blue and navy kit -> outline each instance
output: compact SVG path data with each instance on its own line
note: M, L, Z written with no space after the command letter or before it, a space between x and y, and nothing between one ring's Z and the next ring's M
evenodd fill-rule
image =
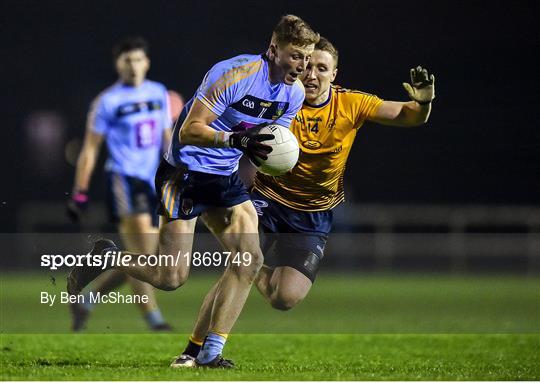
M322 211L312 212L293 209L263 195L255 190L251 190L251 199L259 218L259 226L262 238L261 243L261 248L265 257L265 264L274 267L288 266L298 270L313 282L314 282L322 260L329 233L332 227L333 213L331 209Z
M210 69L193 97L185 106L183 112L174 129L172 145L167 155L167 160L171 165L184 168L188 170L221 175L230 175L238 169L238 162L243 153L239 150L234 148L206 148L183 144L177 140L179 130L195 99L201 102L219 117L210 126L219 131L232 132L233 128L240 129L247 129L265 122L278 124L288 127L301 107L304 99L304 91L300 84L287 85L282 83L272 84L269 80L268 63L265 57L260 55L241 55L231 59L220 62Z
M234 148L208 148L182 144L179 140L179 130L194 102L198 100L219 117L209 125L216 130L230 132L237 130L248 129L265 122L289 126L292 120L301 107L304 99L304 91L300 84L287 85L282 83L272 84L269 80L268 63L265 57L260 55L241 55L217 64L207 73L192 99L186 104L175 126L171 145L158 171L156 178L156 189L161 201L159 213L169 218L192 219L211 207L232 207L249 200L249 194L237 174L238 164L243 152Z
M163 130L170 128L171 120L168 104L167 90L163 85L146 79L140 86L136 87L126 85L119 82L110 87L100 94L94 102L88 115L88 125L91 130L105 137L108 150L108 158L105 165L105 169L112 172L134 177L153 183L156 170L159 164L162 147Z
M104 137L108 151L108 157L105 166L108 188L107 199L111 217L114 221L123 216L140 213L155 213L157 201L153 183L162 150L162 141L164 130L170 128L171 120L169 109L167 91L163 85L146 79L140 86L135 87L118 82L99 94L91 106L88 116L88 129Z

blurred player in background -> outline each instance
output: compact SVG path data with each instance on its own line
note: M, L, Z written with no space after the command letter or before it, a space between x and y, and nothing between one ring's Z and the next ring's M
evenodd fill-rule
M113 59L119 78L117 82L99 94L93 103L89 112L84 143L77 162L75 179L72 196L68 203L68 214L74 222L79 221L81 213L87 208L89 200L88 191L91 179L103 140L107 143L108 157L105 165L108 197L111 219L118 224L118 229L127 248L135 252L156 253L158 235L155 226L157 198L153 185L153 180L161 154L170 142L171 133L170 128L171 120L167 90L162 84L145 79L150 65L147 42L141 36L121 40L113 49ZM94 292L108 293L128 280L135 294L145 295L149 297L148 303L141 303L140 308L149 327L153 330L172 330L163 318L156 301L153 286L130 277L123 272L114 270L102 275L95 287ZM92 307L89 299L85 299L86 304L75 304L71 305L73 320L72 327L75 332L83 329Z
M252 158L266 159L271 147L261 142L275 138L270 134L259 134L260 129L270 122L288 126L303 104L304 92L302 84L297 80L306 68L310 56L320 37L305 22L296 16L289 15L283 17L274 29L268 51L261 55L242 55L218 63L207 73L195 95L186 105L174 129L172 144L156 175L156 188L160 196L160 254L169 254L191 252L196 221L199 215L227 252L251 254L249 263L228 264L222 276L205 298L201 311L210 313L204 319L205 332L191 341L201 349L195 357L184 360L181 356L172 363L173 368L188 362L192 365L227 368L232 367L233 363L222 358L221 354L228 335L242 310L253 282L263 262L259 244L257 215L248 193L237 173L239 160L243 153ZM190 257L181 257L178 264L152 267L138 262L136 266L117 267L132 276L148 282L161 289L174 290L187 281L190 265ZM73 269L68 278L68 293L76 294L102 271L98 268L81 267ZM91 253L98 254L117 248L111 240L99 240Z
M434 98L434 77L428 75L426 70L419 67L411 70L411 84L403 84L413 102L384 101L373 95L332 85L337 73L338 52L328 40L322 37L317 44L302 78L305 89L305 103L290 127L298 140L301 149L298 163L290 172L282 176L274 177L256 172L251 198L259 216L259 227L265 234L262 248L266 263L270 248L274 249L272 266L263 265L256 279L258 289L274 308L282 310L291 309L304 299L315 280L332 224L332 209L344 201L343 179L346 162L358 129L368 120L381 124L405 127L417 126L427 122L431 109L431 102ZM206 320L199 317L187 347L180 359L187 361L197 355L199 347L193 340L202 336L206 331ZM200 316L208 316L209 312L200 311ZM186 361L183 366L191 367Z

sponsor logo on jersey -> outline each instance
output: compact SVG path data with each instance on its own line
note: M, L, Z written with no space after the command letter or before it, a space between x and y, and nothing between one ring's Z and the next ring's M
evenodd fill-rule
M289 106L289 102L270 101L258 98L250 95L246 95L241 99L229 106L232 108L245 115L262 119L272 120L276 119L287 111Z
M340 145L340 146L333 150L332 151L331 153L338 153L342 152L343 148L343 145Z
M263 213L262 209L269 206L267 202L263 200L252 200L254 207L258 216L262 216L263 214Z
M116 111L116 117L123 117L132 114L149 111L162 110L162 102L158 100L149 100L149 101L126 103L119 106Z
M322 143L318 141L314 140L305 140L307 141L303 141L302 144L305 148L310 149L317 149L321 147L322 145Z

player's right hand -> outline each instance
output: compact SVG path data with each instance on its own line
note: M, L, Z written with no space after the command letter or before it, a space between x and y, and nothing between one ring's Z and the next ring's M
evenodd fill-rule
M268 154L274 149L270 146L262 143L264 141L271 140L276 137L272 134L261 134L259 133L262 128L268 125L267 123L263 123L251 128L241 131L233 133L229 136L229 146L240 150L244 152L256 166L260 165L256 158L264 160L268 160Z
M86 209L88 207L89 199L87 192L79 191L73 193L70 199L67 201L66 212L70 220L74 223L78 223L82 214Z

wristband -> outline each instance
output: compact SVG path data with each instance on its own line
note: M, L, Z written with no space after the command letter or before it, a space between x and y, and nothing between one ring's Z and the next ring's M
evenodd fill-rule
M229 139L231 134L233 134L231 132L217 131L216 131L214 135L214 147L224 147L226 148L230 147Z
M80 191L73 194L72 199L76 202L80 203L84 203L88 202L89 198L87 193L85 192Z
M432 104L430 103L434 100L432 98L432 100L421 102L417 100L413 100L416 102L420 105L424 106L430 104Z

